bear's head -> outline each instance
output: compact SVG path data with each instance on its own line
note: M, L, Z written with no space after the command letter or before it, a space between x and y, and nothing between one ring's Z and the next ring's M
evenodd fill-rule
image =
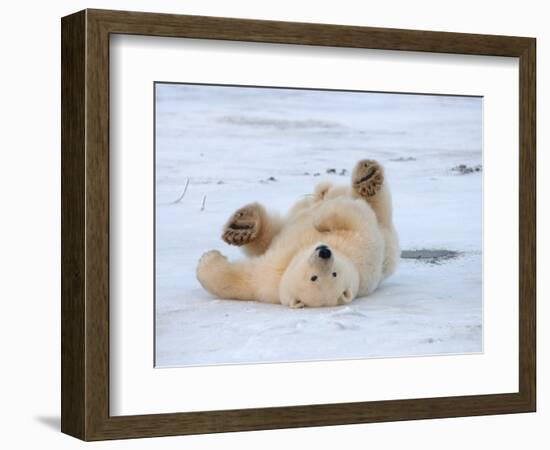
M294 308L307 307L335 306L349 303L357 294L359 283L359 273L352 261L343 254L322 243L319 243L311 247L305 249L295 255L286 269L280 281L279 292L281 303Z

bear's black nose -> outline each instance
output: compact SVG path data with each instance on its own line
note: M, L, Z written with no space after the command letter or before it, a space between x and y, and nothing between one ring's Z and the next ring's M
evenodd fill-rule
M318 252L318 256L323 259L328 259L331 257L332 253L330 249L325 245L321 245L316 248L316 249Z

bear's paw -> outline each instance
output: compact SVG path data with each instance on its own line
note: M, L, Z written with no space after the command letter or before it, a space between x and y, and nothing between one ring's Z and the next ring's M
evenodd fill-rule
M373 160L363 160L358 162L353 172L352 179L352 185L356 192L363 197L373 197L381 188L384 181L384 175L382 166L377 162Z
M255 240L259 233L261 226L262 208L258 203L253 203L237 210L228 221L225 226L222 234L222 238L227 244L239 246L245 245Z

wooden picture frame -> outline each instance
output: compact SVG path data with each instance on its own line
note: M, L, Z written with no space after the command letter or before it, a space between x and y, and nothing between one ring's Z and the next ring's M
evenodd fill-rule
M62 432L86 440L94 440L285 428L526 412L536 410L536 249L535 51L536 41L532 38L344 26L99 10L86 10L62 18L62 352ZM110 34L125 34L358 48L513 57L519 58L519 137L520 196L519 209L519 391L514 393L264 408L129 416L109 416L109 38Z

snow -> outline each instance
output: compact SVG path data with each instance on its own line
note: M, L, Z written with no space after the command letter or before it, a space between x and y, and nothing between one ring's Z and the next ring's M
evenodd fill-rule
M156 192L155 367L410 356L482 352L482 172L462 173L451 168L464 164L471 168L482 164L482 98L469 97L341 92L168 84L156 84ZM220 238L222 225L235 209L255 200L283 213L301 196L310 192L318 181L329 180L346 185L355 162L363 158L376 159L383 164L392 189L395 221L403 250L436 249L457 251L459 257L437 261L402 259L396 273L369 297L356 299L345 307L294 310L278 305L216 299L202 289L195 277L196 262L205 251L216 248L232 259L243 257L238 249L224 244ZM184 197L178 201L189 179Z

